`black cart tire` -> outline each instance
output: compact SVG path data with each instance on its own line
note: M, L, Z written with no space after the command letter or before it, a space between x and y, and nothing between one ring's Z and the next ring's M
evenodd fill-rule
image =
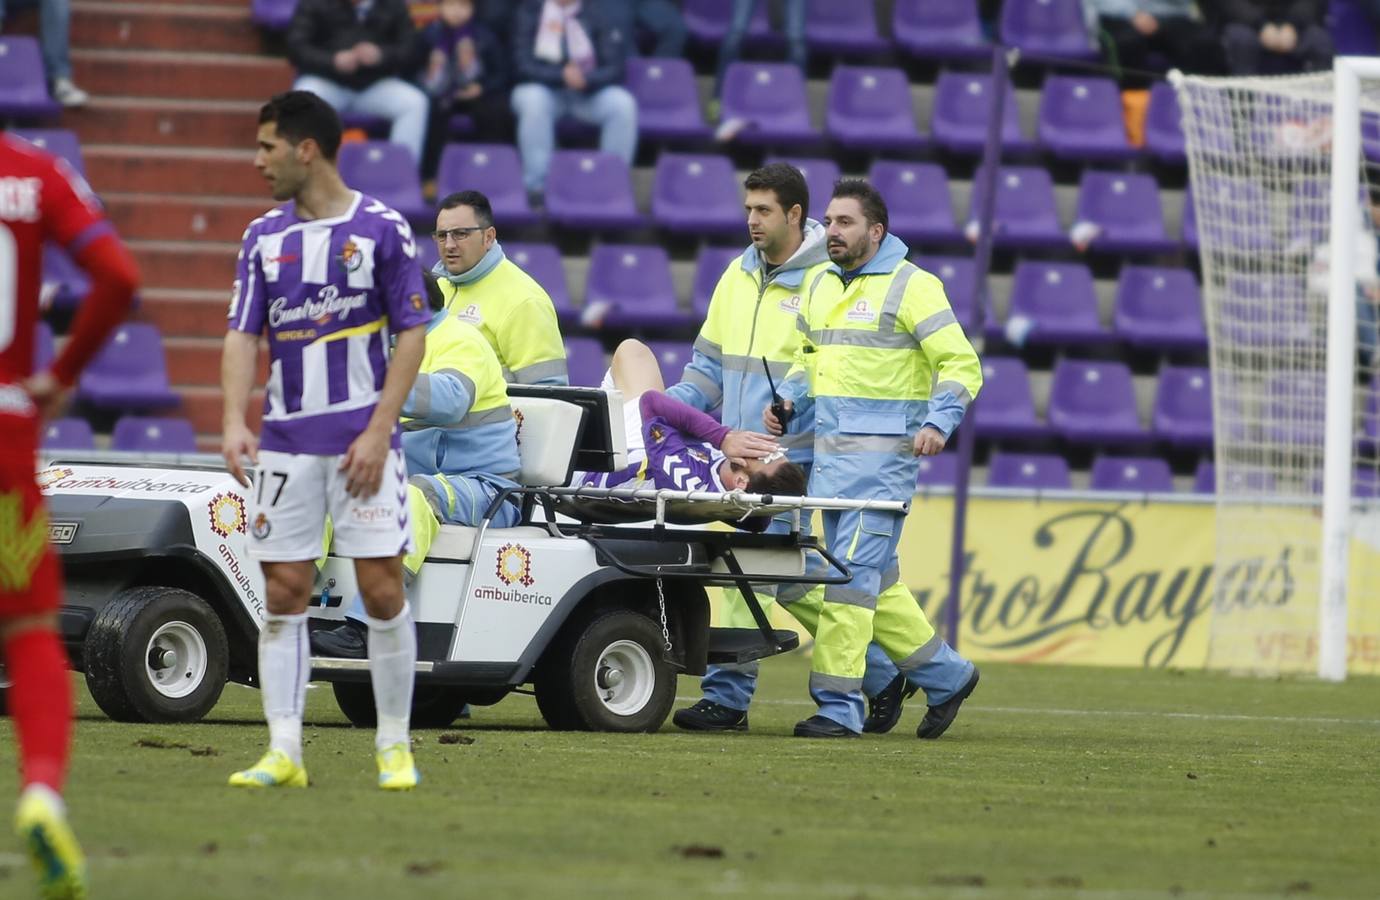
M673 668L663 659L663 637L659 626L649 617L627 609L602 614L552 647L535 683L538 706L551 728L611 732L656 732L669 714L675 699L676 678Z
M458 718L467 701L461 690L436 686L417 686L414 691L410 723L412 729L421 730L447 728ZM341 711L354 727L373 728L378 723L371 682L335 682L332 686L337 703Z
M124 589L99 611L84 641L85 681L95 702L112 720L128 722L178 723L199 721L215 706L226 683L229 651L224 627L210 606L198 596L182 589L162 586L143 586Z

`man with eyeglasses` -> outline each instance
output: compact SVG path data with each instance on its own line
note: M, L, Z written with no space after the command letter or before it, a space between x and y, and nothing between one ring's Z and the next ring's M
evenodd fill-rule
M438 279L449 313L481 330L498 357L506 382L520 384L568 385L565 351L553 303L545 289L506 256L499 244L489 199L477 190L450 194L441 201L434 234L440 258L432 272Z

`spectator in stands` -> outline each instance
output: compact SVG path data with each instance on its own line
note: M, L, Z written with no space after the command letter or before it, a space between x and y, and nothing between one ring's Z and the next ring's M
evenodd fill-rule
M53 98L65 107L82 107L89 101L89 94L73 83L69 47L70 23L71 14L70 0L0 0L0 30L2 30L7 7L14 8L38 7L40 12L39 37L44 66Z
M756 4L766 0L734 0L729 28L720 47L716 70L715 97L719 96L727 67L739 59L742 42L745 36ZM788 60L804 70L807 62L807 50L805 39L806 0L783 0L785 35L788 47Z
M390 140L408 147L416 161L421 162L429 112L427 95L407 80L417 71L417 35L405 0L300 0L287 35L289 57L300 73L293 88L317 94L342 114L352 112L391 120Z
M1123 85L1145 88L1149 80L1142 74L1151 68L1150 55L1157 52L1174 68L1196 74L1222 74L1226 71L1223 51L1214 29L1199 17L1194 0L1085 0L1090 11L1096 15L1098 27L1107 35L1115 53L1114 64L1125 70L1134 70L1123 75Z
M636 53L650 41L649 56L676 58L683 56L687 35L687 30L679 6L672 0L603 0L609 17L626 34L631 52Z
M601 126L600 148L632 164L637 145L637 108L634 98L621 84L624 78L627 47L623 34L605 15L598 0L526 0L517 11L513 34L513 48L518 84L512 95L512 108L517 117L517 137L527 189L539 202L554 146L556 121L564 114Z
M1228 70L1234 75L1250 75L1288 70L1318 71L1330 69L1333 55L1332 38L1323 23L1326 6L1325 0L1216 0Z
M507 52L501 42L475 15L475 0L440 0L437 17L422 33L423 43L429 54L422 83L432 100L432 119L428 134L426 158L423 162L423 171L433 172L446 132L446 120L454 113L465 113L473 118L479 140L491 142L507 141L510 118L507 93L510 75Z

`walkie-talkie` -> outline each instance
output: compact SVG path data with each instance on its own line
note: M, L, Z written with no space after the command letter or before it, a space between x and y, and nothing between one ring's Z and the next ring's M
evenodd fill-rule
M782 398L777 391L770 370L769 363L764 355L762 360L771 391L772 397L771 410L784 431L792 415L793 410L787 409Z

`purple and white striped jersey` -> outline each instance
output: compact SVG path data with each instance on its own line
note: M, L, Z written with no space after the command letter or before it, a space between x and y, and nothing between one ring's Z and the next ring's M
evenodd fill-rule
M292 201L251 222L243 238L228 316L230 329L259 335L267 327L271 362L264 407L261 449L301 454L328 455L344 453L369 422L386 376L390 336L430 321L412 231L403 216L371 197L356 193L347 213L330 219L301 220L296 215ZM394 430L393 447L399 446L399 432Z

